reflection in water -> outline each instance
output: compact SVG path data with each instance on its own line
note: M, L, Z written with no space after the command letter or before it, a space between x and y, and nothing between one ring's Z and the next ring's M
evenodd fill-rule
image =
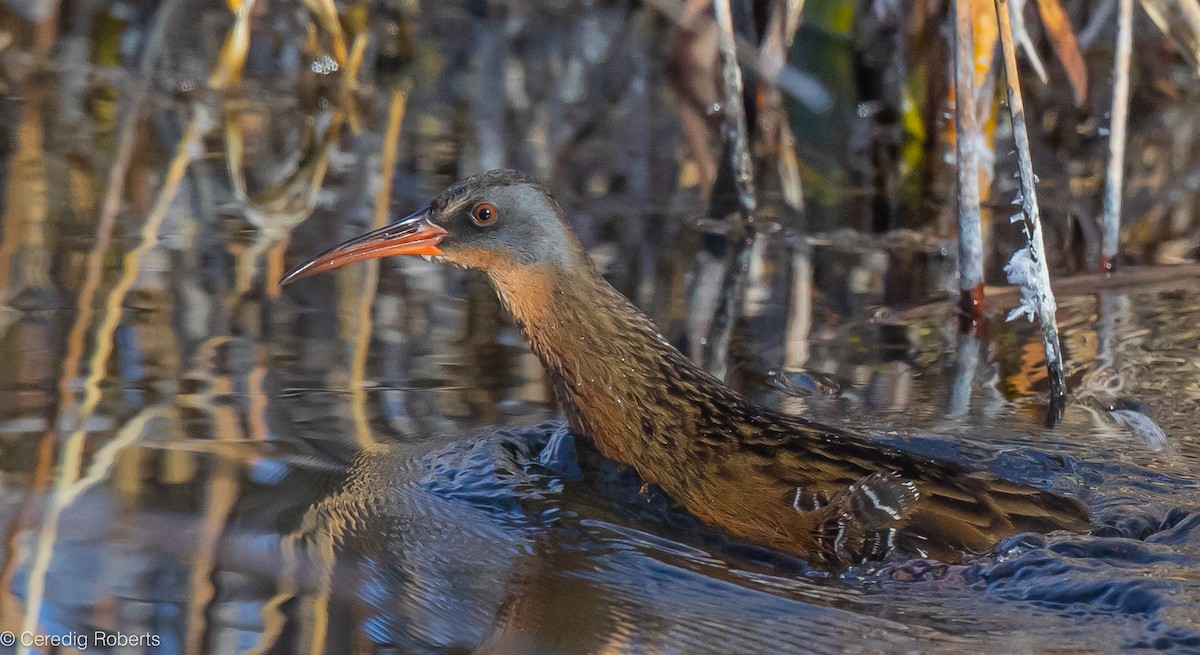
M1074 396L1061 427L1043 430L1045 382L1036 330L1030 325L993 323L985 336L958 337L950 315L892 313L939 297L953 268L942 242L913 233L802 235L786 210L767 207L749 271L745 310L729 332L728 378L757 400L831 423L874 428L888 441L1087 498L1102 526L1091 537L1016 537L993 556L959 567L909 561L835 576L704 529L621 471L586 456L583 479L565 479L539 463L538 454L557 426L542 372L482 279L414 261L351 268L281 293L275 280L291 259L398 215L455 177L503 162L548 177L607 276L657 320L671 340L701 353L705 336L689 294L710 278L691 267L699 242L712 237L700 197L678 162L677 106L660 89L656 24L619 6L516 8L475 20L462 5L422 8L423 40L412 39L414 17L393 7L331 20L332 3L246 3L129 3L125 14L82 2L60 41L64 71L25 78L2 100L5 190L0 242L0 347L7 374L0 376L0 631L154 633L165 652L765 653L863 651L1110 650L1118 645L1198 648L1200 452L1193 423L1200 412L1200 297L1186 277L1134 289L1086 289L1062 300L1060 321Z

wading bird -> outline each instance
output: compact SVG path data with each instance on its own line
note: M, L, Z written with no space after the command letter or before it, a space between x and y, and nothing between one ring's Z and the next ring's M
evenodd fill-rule
M421 211L323 252L287 274L284 283L360 261L395 255L427 255L448 263L485 272L545 368L574 433L591 439L604 456L633 467L645 482L651 482L700 519L736 535L821 562L839 564L877 560L891 552L954 561L986 551L1002 538L1024 531L1088 530L1090 512L1077 500L871 441L868 437L755 405L697 366L664 339L651 321L600 276L569 226L561 208L540 184L519 172L500 170L473 176L444 191Z

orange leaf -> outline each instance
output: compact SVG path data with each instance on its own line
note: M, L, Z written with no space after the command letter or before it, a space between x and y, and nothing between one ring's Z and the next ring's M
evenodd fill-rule
M994 0L971 0L971 8L974 34L975 70L975 81L976 89L980 89L987 83L996 59L996 46L999 36L999 31L995 9Z
M1058 0L1037 0L1038 10L1054 49L1067 74L1074 93L1074 98L1077 106L1082 106L1086 100L1088 83L1086 68L1078 44L1068 17Z

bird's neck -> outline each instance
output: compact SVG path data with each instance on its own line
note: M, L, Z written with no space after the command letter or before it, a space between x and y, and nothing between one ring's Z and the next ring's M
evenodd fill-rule
M679 419L691 412L686 405L698 395L727 398L737 395L703 371L664 340L653 323L599 275L583 253L570 267L510 267L489 272L493 283L543 365L574 429L593 438L603 454L625 462L673 459L672 447L661 440L662 435L686 439L688 429Z

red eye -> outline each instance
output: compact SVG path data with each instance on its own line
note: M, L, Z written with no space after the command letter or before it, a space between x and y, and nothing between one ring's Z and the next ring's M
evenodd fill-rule
M487 203L481 203L474 206L471 216L473 221L476 225L483 226L491 224L498 218L498 212L494 205Z

